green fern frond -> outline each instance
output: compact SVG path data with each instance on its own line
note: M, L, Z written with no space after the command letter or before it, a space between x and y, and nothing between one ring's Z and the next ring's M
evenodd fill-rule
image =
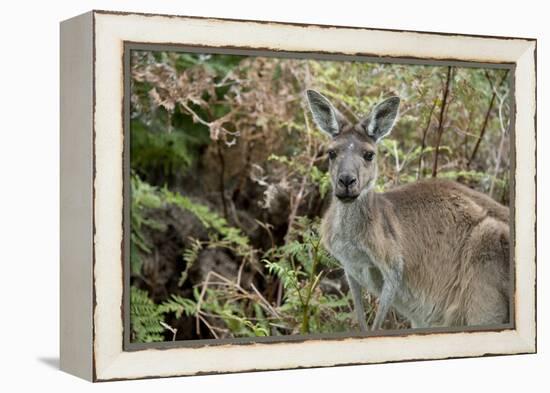
M161 324L164 320L164 315L162 310L149 297L146 291L137 288L132 285L130 292L130 318L132 341L144 343L155 342L159 342L164 340L163 333L165 329Z
M184 269L181 274L180 278L178 282L178 286L180 287L184 284L188 277L189 272L192 267L198 259L200 252L203 248L202 242L197 239L191 238L191 244L188 248L184 250L183 255L183 259L186 264Z
M194 316L197 311L197 304L194 300L176 295L173 294L169 299L162 303L159 307L159 311L164 312L162 313L172 312L175 314L176 318L180 318L184 313L187 316Z

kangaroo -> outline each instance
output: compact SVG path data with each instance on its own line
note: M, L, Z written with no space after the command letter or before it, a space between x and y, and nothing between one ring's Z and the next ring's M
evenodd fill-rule
M485 195L455 182L436 179L415 182L381 193L373 191L377 175L376 155L378 142L390 133L398 116L400 97L392 97L374 106L370 114L356 124L349 123L325 96L313 90L306 90L306 96L314 122L323 131L330 135L331 141L328 147L329 169L332 187L331 203L322 220L321 235L324 246L343 266L352 297L356 314L361 331L368 331L363 304L362 287L378 298L378 306L371 330L380 330L390 307L409 320L413 328L485 325L509 322L509 210Z

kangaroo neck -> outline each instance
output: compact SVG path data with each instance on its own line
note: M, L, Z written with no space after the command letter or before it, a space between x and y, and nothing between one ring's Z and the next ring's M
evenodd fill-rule
M340 219L345 220L352 225L356 222L364 224L373 220L376 207L380 200L384 198L382 194L378 194L372 190L370 190L361 193L357 199L352 202L343 202L334 197L332 202Z

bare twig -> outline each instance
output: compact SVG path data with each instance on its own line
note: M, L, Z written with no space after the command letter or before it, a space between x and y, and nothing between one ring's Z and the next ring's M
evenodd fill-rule
M269 237L271 245L271 249L275 247L275 240L272 233L271 229L273 226L272 224L266 223L263 222L257 219L255 219L255 222L266 231Z
M503 106L506 100L508 94L508 90L503 96L497 93L499 101L499 106L498 111L501 134L497 156L496 161L494 173L491 179L489 194L491 196L493 195L495 180L496 180L500 170L501 161L504 147L504 143L507 136L507 126L504 125L503 114Z
M488 108L485 114L484 120L480 132L473 150L469 159L467 163L467 168L470 168L471 164L474 160L478 151L481 142L485 134L489 119L494 105L495 99L497 95L498 90L504 81L505 81L508 74L508 70L506 70L496 88L494 86L490 78L488 73L485 74L493 91L489 104Z
M201 320L203 323L205 319L204 317L209 315L201 309L207 287L210 285L217 285L226 286L237 291L237 295L233 296L234 300L238 300L247 299L252 301L260 304L264 310L280 321L282 317L261 294L253 284L250 285L254 292L254 296L241 287L239 283L231 280L214 271L209 271L202 285L201 293L197 302L196 321L197 327L197 331L200 335L199 325ZM212 326L206 325L212 331ZM212 277L218 280L220 281L213 281Z
M413 156L413 153L415 149L415 145L411 146L407 152L404 156L404 158L400 165L399 170L399 172L403 171L404 167L405 169L411 161Z
M253 284L250 285L250 286L261 301L265 306L266 308L270 310L273 315L278 319L282 319L280 315L271 305Z
M211 325L210 324L202 315L198 314L198 319L204 323L210 331L214 337L215 339L219 339L219 337L216 333L216 329Z
M197 301L196 315L195 322L197 334L201 335L200 334L200 320L199 315L200 317L201 308L204 297L212 271L210 271L207 275L203 283L202 282L202 286L199 298Z
M163 327L171 332L172 332L173 336L172 337L172 341L174 341L176 340L177 328L174 328L169 325L166 323L162 321L160 321L160 323Z
M291 211L289 215L287 232L285 236L285 243L289 242L289 239L293 225L297 215L298 209L304 196L305 190L307 183L308 178L307 174L311 172L315 162L315 156L311 154L312 144L312 139L310 126L308 118L305 112L304 115L306 126L307 140L308 138L307 147L308 157L312 157L309 161L306 171L302 179L297 193L291 200Z
M283 297L283 283L281 279L278 280L278 281L276 297L276 306L279 307L281 306Z
M447 103L448 95L450 88L450 84L452 71L452 67L449 65L447 72L446 80L443 95L441 107L439 115L439 120L437 137L435 151L434 161L432 171L432 177L436 177L438 168L439 149L442 135L443 131L444 115Z
M240 265L238 271L237 280L237 284L240 288L241 283L242 275L246 261L244 258Z
M421 149L419 155L418 170L417 175L417 179L419 179L421 175L423 167L423 155L426 145L426 138L430 128L433 113L437 104L437 99L435 99L432 105L428 116L427 123L424 129L423 128L422 136Z
M236 137L240 135L239 131L232 132L226 129L222 124L225 123L228 118L233 115L233 111L232 111L217 119L213 121L209 122L200 117L184 100L178 100L179 104L192 116L193 120L208 127L210 132L211 139L215 140L219 140L219 131L222 131L224 135L230 135ZM229 145L234 144L234 141L226 142L228 141L224 142Z
M226 220L228 219L228 214L227 203L225 197L225 161L224 156L221 149L220 140L217 140L217 153L220 166L219 182L219 186L220 198L222 203L223 213Z
M396 174L396 184L400 183L399 182L400 167L399 158L397 147L397 143L394 139L393 144L393 151L395 160Z

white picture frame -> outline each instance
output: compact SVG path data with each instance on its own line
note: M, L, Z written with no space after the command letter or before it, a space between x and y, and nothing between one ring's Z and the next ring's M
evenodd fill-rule
M536 40L523 38L489 37L421 32L231 20L177 16L92 11L61 23L61 330L60 335L61 369L91 381L98 381L312 367L511 354L535 353L536 347ZM124 76L125 44L164 45L373 57L405 62L468 62L509 65L513 71L515 108L514 129L521 130L521 138L515 137L513 151L515 155L513 202L514 254L514 304L513 323L507 329L417 333L360 337L318 338L296 341L263 342L157 348L127 348L124 339L124 158Z

